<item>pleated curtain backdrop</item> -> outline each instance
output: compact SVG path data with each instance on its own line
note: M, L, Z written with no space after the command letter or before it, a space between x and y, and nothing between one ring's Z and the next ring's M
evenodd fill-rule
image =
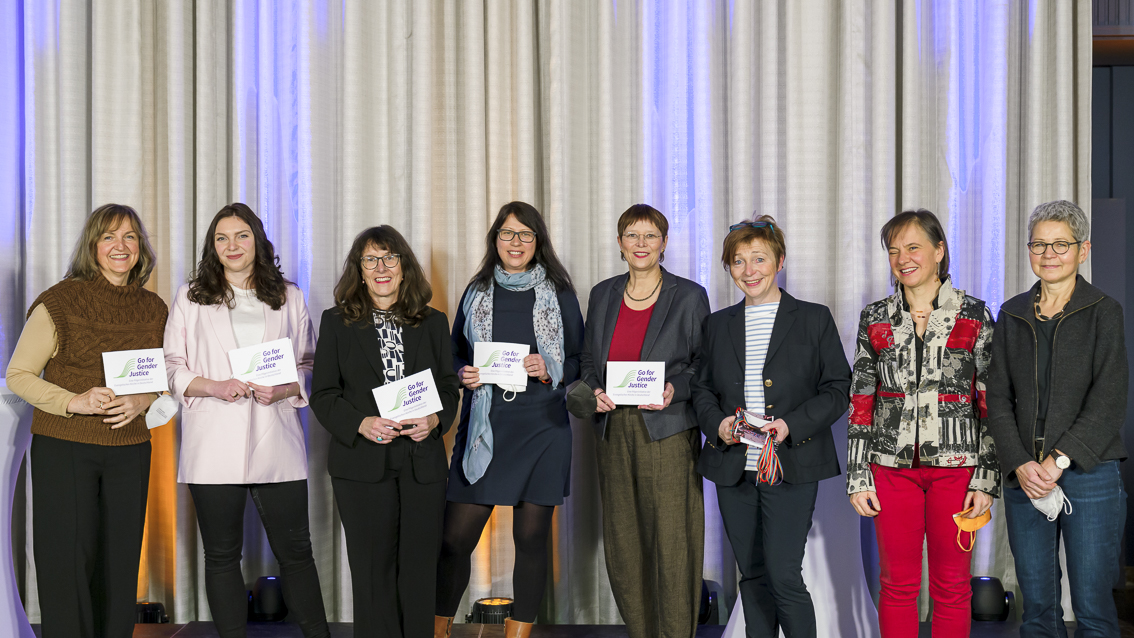
M8 363L30 301L61 278L84 218L98 204L120 201L140 210L160 259L151 286L167 300L194 268L211 215L229 201L245 201L263 217L287 275L304 289L314 318L333 303L331 291L352 238L365 227L388 222L406 235L434 284L434 306L450 314L484 252L483 236L501 204L520 198L542 210L583 303L592 284L620 272L614 221L632 203L650 202L671 220L666 267L707 287L715 310L740 298L718 261L727 225L758 212L773 214L786 230L788 246L782 284L793 296L830 305L850 354L860 308L892 291L878 228L899 209L926 207L948 226L955 284L997 307L1033 281L1024 249L1027 215L1037 203L1065 197L1090 210L1090 4L1013 0L585 1L341 0L160 2L153 0L25 0L0 7L0 363ZM571 497L555 514L550 584L540 622L619 623L603 562L593 433L576 422ZM139 598L164 601L175 623L209 618L194 510L186 488L174 483L178 438L176 426L155 430L150 506ZM827 636L869 635L877 629L862 567L858 518L847 503L842 479L822 483L805 569ZM349 568L325 465L329 435L307 414L311 530L328 612L335 621L353 618ZM511 593L510 510L501 508L487 528L474 560L468 599ZM735 598L738 577L710 484L706 486L706 578L722 585L727 603ZM999 504L994 526L980 532L973 570L1014 582ZM244 572L249 581L278 571L253 508L247 509ZM30 531L18 551L29 618L39 619ZM30 530L30 485L18 498Z

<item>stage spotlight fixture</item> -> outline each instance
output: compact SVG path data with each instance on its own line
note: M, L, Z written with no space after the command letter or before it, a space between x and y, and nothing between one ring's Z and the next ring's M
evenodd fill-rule
M466 622L470 623L491 624L503 624L506 618L512 617L514 599L501 597L478 599L473 605L472 612L466 616Z
M715 587L719 587L716 583L712 583L703 579L702 583L700 604L698 612L698 624L705 625L705 624L714 625L719 624L718 600L716 591L708 585L712 584Z
M159 602L138 602L136 605L136 624L149 624L170 623L169 617L166 614L163 603Z
M287 616L288 610L283 597L281 583L277 576L266 576L257 579L250 594L250 602L248 620L259 622L274 622L281 621Z
M972 612L972 619L976 621L1006 621L1013 612L1014 602L1013 592L1006 592L998 578L985 576L971 578L972 596L971 604Z

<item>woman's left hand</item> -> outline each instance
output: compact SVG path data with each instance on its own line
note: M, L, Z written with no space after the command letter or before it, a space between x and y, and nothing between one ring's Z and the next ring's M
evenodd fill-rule
M273 386L263 386L249 382L247 385L253 390L253 394L255 401L262 405L267 406L294 395L298 395L298 384L294 382L289 384Z
M1042 468L1047 472L1050 477L1052 482L1055 482L1059 480L1063 472L1063 470L1058 467L1055 462L1055 456L1049 454L1043 461L1041 464Z
M111 429L117 429L125 426L150 406L156 397L151 394L131 395L119 396L104 405L105 412L111 417L103 419L104 423L111 424Z
M783 419L775 419L775 420L759 428L765 433L774 432L775 440L775 444L780 444L786 439L789 434L789 427Z
M674 392L674 388L672 383L666 382L663 394L663 404L649 404L637 406L643 410L661 410L666 408L670 405Z
M993 498L985 492L974 490L969 490L966 495L962 509L962 511L972 507L972 511L964 517L968 518L976 518L982 515L990 509L993 503Z
M412 440L416 442L421 442L429 435L432 429L439 425L439 418L435 412L426 417L422 417L402 420L398 423L403 426L401 431L400 436L407 436Z
M535 377L542 381L550 379L547 370L545 362L541 354L530 354L523 359L523 364L528 376Z

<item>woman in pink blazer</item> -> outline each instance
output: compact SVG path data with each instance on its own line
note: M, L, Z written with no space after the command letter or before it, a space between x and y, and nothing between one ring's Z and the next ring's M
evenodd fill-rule
M252 495L280 568L283 594L291 617L307 637L330 637L308 530L306 437L296 410L308 405L307 387L313 364L315 338L302 291L283 277L273 248L258 217L246 204L233 203L218 211L209 228L199 263L188 284L179 288L165 329L164 346L171 391L182 404L182 439L178 481L187 484L194 500L205 554L206 593L216 629L222 638L245 638L248 601L240 565L243 535L243 514L248 493ZM236 380L229 362L228 351L284 338L290 338L301 382L266 387Z

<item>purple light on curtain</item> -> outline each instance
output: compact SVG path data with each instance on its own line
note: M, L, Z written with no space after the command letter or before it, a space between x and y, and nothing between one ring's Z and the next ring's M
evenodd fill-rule
M947 112L945 156L951 180L948 202L947 234L954 257L952 269L957 285L987 302L994 316L1003 298L1005 263L1003 247L1005 221L1007 97L1007 8L1001 3L987 3L974 0L958 0L933 5L938 66L944 67L948 81L946 96Z
M23 295L23 284L21 275L22 247L23 160L24 142L23 123L24 119L23 64L23 2L5 3L0 11L0 93L6 97L0 101L0 262L6 274L0 286L0 297L4 300L0 315L0 365L6 370L9 353L13 351L22 325Z
M641 7L643 24L642 53L643 130L644 142L642 147L646 201L665 213L670 223L666 267L677 274L691 278L707 288L710 284L713 243L712 135L711 44L702 34L709 34L714 8L704 3L674 4L645 1Z
M234 9L233 95L235 116L234 149L235 183L231 186L236 199L247 202L263 220L267 234L275 246L286 276L296 282L306 294L310 287L311 229L311 96L309 91L311 67L310 52L314 44L309 41L304 24L306 8L289 3L261 2L238 2ZM316 16L326 14L325 2L313 9Z

